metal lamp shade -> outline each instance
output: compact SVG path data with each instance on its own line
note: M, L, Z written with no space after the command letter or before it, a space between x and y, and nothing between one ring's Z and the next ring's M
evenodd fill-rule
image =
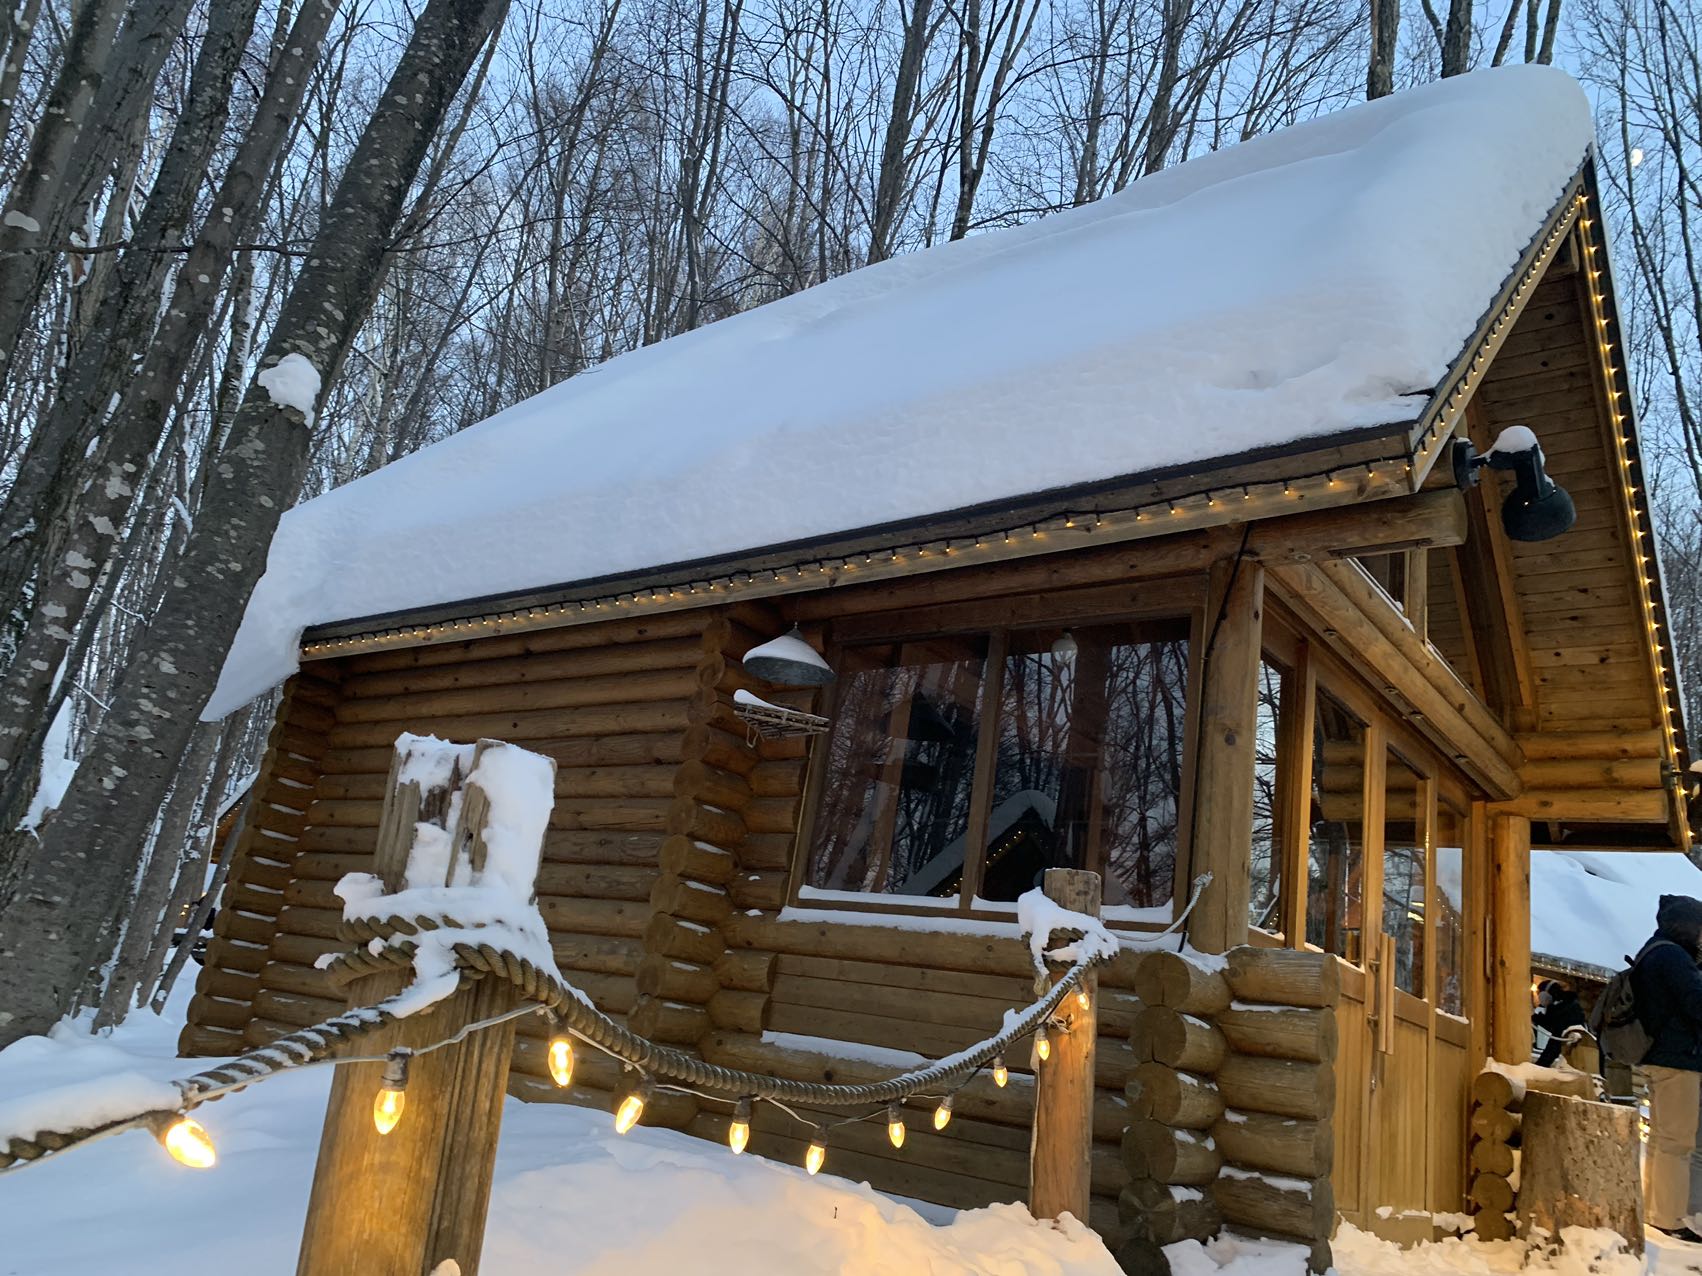
M747 672L772 684L788 686L821 686L833 681L836 673L803 638L795 625L789 633L753 648L745 654L742 664Z

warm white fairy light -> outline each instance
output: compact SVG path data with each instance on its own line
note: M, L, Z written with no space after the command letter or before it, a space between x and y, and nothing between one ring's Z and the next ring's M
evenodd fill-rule
M622 1099L615 1116L615 1128L617 1132L624 1135L637 1125L643 1114L647 1102L653 1090L652 1084L647 1077L640 1080L637 1086Z
M547 1058L548 1069L552 1079L558 1087L566 1088L571 1084L575 1061L574 1051L571 1039L564 1034L558 1034L551 1039L548 1047Z
M821 1170L825 1162L826 1152L826 1145L823 1137L818 1135L811 1140L806 1152L805 1161L805 1166L807 1173L813 1176Z
M902 1114L902 1109L899 1102L895 1101L888 1106L886 1115L888 1138L894 1148L902 1148L905 1141L906 1129Z
M742 1154L748 1146L751 1131L750 1126L752 1103L749 1098L741 1098L736 1105L732 1120L728 1128L728 1146L734 1155Z
M994 1059L992 1067L992 1076L996 1086L1003 1088L1008 1084L1009 1074L1003 1057L999 1056Z
M411 1052L401 1047L389 1054L380 1088L375 1096L373 1107L373 1122L378 1133L383 1136L394 1130L403 1116L406 1101L405 1094L408 1078L408 1064Z
M216 1162L216 1151L210 1135L200 1123L185 1114L180 1114L158 1129L156 1136L173 1159L188 1167L200 1169L211 1168Z
M940 1102L933 1115L933 1124L936 1131L944 1130L951 1121L953 1110L953 1096L948 1094Z

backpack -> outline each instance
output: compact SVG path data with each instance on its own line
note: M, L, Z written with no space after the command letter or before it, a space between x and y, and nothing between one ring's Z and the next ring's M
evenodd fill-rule
M1661 944L1678 945L1669 940L1656 940L1644 948L1635 958L1626 956L1627 968L1615 973L1607 982L1590 1016L1588 1025L1605 1057L1635 1067L1643 1062L1653 1045L1653 1039L1638 1015L1631 974L1646 953Z

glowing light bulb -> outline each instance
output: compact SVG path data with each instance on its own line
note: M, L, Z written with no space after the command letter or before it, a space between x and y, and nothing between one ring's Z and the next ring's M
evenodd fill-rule
M997 1087L1004 1088L1008 1083L1009 1072L1001 1055L994 1059L992 1067L992 1077Z
M751 1099L742 1097L736 1105L732 1121L728 1128L728 1146L734 1155L742 1154L748 1146L750 1134Z
M548 1049L548 1068L553 1081L559 1087L568 1087L571 1083L574 1067L574 1053L571 1039L563 1035L557 1035L551 1039Z
M1050 1057L1051 1049L1051 1044L1048 1031L1045 1025L1041 1025L1036 1031L1034 1039L1034 1051L1037 1058L1040 1062L1044 1062Z
M615 1117L615 1130L621 1134L628 1133L639 1121L642 1116L651 1088L649 1080L642 1080L636 1088L622 1099Z
M890 1142L896 1148L902 1148L905 1140L906 1130L902 1115L900 1104L896 1102L890 1104L887 1113L887 1129Z
M400 1121L405 1107L405 1095L403 1091L385 1086L379 1090L375 1098L373 1109L373 1119L376 1130L381 1136L390 1133Z
M216 1152L208 1131L199 1123L186 1115L180 1115L158 1134L159 1140L174 1160L186 1166L199 1169L210 1168L216 1163Z
M821 1170L825 1161L826 1147L824 1140L818 1136L812 1140L807 1150L805 1160L805 1166L807 1173L813 1176Z
M1088 991L1085 986L1078 986L1075 996L1078 1007L1085 1012L1091 1009L1091 999Z
M390 1133L401 1120L405 1106L405 1091L408 1079L408 1062L412 1052L403 1047L389 1052L380 1088L374 1100L373 1119L376 1130L381 1136Z
M947 1095L942 1100L936 1109L933 1118L934 1127L937 1131L945 1129L951 1120L953 1101L953 1096Z

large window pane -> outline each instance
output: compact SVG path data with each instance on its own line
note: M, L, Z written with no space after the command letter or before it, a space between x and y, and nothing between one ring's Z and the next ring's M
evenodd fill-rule
M1308 890L1306 936L1308 943L1357 963L1363 963L1363 824L1365 749L1365 726L1338 700L1320 688L1316 702L1308 847Z
M1178 837L1188 661L1185 620L1013 633L1004 669L988 831L989 846L979 895L989 900L1009 901L1035 886L1047 867L1088 867L1104 872L1106 905L1145 908L1167 904L1172 894Z
M1463 989L1465 968L1464 879L1466 819L1462 814L1443 801L1438 807L1438 821L1435 837L1435 897L1431 904L1434 915L1433 938L1436 948L1436 988L1435 1003L1438 1009L1457 1015L1464 1015Z
M1397 754L1388 753L1386 767L1383 872L1383 931L1393 939L1394 986L1416 996L1424 996L1425 878L1425 835L1426 781Z
M828 757L808 863L807 884L816 888L916 896L951 897L961 885L980 719L986 647L985 639L950 638L845 652L831 730L825 741Z
M1255 727L1255 760L1252 844L1250 872L1250 925L1275 933L1281 929L1279 916L1282 854L1278 748L1281 715L1286 677L1283 671L1267 659L1260 664Z

